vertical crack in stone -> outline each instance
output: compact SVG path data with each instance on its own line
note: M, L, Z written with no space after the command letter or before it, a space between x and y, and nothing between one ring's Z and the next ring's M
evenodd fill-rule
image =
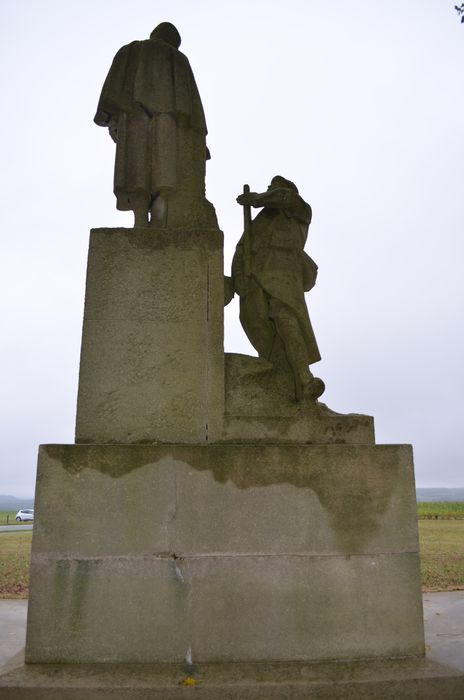
M207 261L206 270L206 344L205 365L205 391L206 403L205 407L206 415L205 417L208 421L208 412L210 401L210 368L209 359L210 355L209 348L209 316L210 294L210 268L209 261ZM209 439L208 430L208 422L205 421L205 442L207 443Z
M207 263L206 272L206 321L209 322L209 312L210 290L210 275L209 262Z
M175 561L175 572L177 580L181 583L185 583L185 582L180 565L180 564Z

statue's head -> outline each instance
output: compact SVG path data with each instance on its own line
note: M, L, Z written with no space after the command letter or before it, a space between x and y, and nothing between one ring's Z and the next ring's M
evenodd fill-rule
M270 184L268 188L269 190L281 188L291 189L297 193L299 192L295 184L291 181L279 175L275 175L272 179Z
M178 31L174 25L168 22L163 22L154 29L150 35L150 39L160 39L173 46L178 49L181 43L181 39L180 35Z

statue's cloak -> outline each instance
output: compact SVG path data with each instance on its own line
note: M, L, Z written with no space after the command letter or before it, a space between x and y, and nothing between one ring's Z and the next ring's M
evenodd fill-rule
M299 218L282 209L267 207L262 210L252 222L251 233L251 276L271 299L277 300L286 306L297 319L307 352L307 364L318 362L321 358L304 297L304 291L308 291L314 286L317 273L317 265L304 251L310 217L310 208L300 197ZM243 273L244 265L244 235L237 246L232 267L233 275ZM252 342L253 326L244 329ZM246 295L240 302L253 304L252 293L248 300Z
M117 209L132 210L130 196L135 193L142 194L149 201L158 194L168 196L180 188L189 188L203 194L206 153L206 122L200 97L188 59L178 49L162 40L156 38L143 41L135 41L121 48L116 55L104 84L94 120L99 126L111 126L117 140L114 179L114 190L117 200Z
M170 114L185 120L191 128L207 131L204 113L200 97L190 65L186 56L173 46L160 39L151 39L143 41L135 41L121 48L115 56L102 90L94 122L101 126L107 126L111 117L117 117L124 112L129 114L138 103L151 115Z

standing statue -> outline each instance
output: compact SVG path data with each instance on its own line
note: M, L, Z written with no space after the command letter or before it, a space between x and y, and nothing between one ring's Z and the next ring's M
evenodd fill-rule
M206 144L207 129L201 100L188 59L178 48L182 40L174 25L165 21L154 29L148 40L132 42L119 50L114 59L103 87L94 122L100 126L108 127L110 135L116 143L114 186L118 209L123 211L132 210L135 216L135 226L161 225L168 226L218 226L213 206L205 198L205 164L209 154Z
M240 297L240 319L246 334L259 355L268 360L276 367L289 366L293 374L296 400L301 401L305 396L315 401L326 389L322 380L313 376L308 366L321 359L304 298L304 292L310 290L315 284L317 273L317 265L304 251L312 214L311 208L301 197L295 184L280 176L275 176L265 193L251 193L246 185L243 193L237 199L238 203L244 206L245 231L237 246L232 265L232 276L234 288ZM252 222L250 206L263 208Z

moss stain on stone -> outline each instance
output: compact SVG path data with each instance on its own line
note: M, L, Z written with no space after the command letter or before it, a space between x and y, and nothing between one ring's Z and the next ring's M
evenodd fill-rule
M110 446L87 445L73 446L51 445L45 447L48 456L59 461L68 472L76 475L90 468L113 478L119 478L150 464L155 466L170 460L183 463L198 471L210 471L217 483L231 482L240 490L287 484L296 488L312 490L329 516L337 539L343 551L355 551L378 530L382 516L390 502L401 464L396 448L347 445L315 445L310 447L302 445L211 445L126 445ZM339 450L343 450L343 484L340 475ZM381 459L372 460L372 449L380 450ZM332 455L334 467L330 468ZM384 474L388 468L388 479Z

